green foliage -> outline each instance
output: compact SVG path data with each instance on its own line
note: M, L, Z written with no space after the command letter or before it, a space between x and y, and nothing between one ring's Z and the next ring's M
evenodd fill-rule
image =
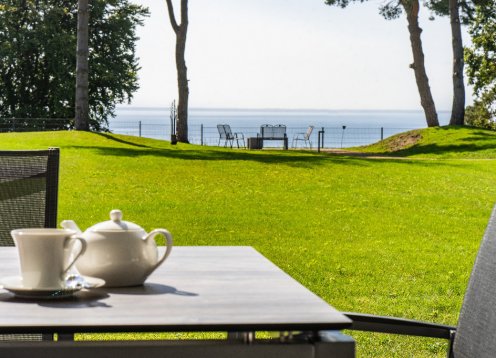
M488 6L492 0L458 0L458 3L460 11L460 19L462 24L466 25L473 21L476 6ZM449 0L429 0L425 2L425 5L437 15L440 16L449 16Z
M402 11L402 0L394 0L392 1L388 1L383 4L379 5L379 13L386 19L393 19L397 18L401 15ZM325 4L332 6L338 6L342 8L346 8L351 2L357 2L362 3L368 0L325 0Z
M8 133L0 135L1 149L29 149L61 146L59 220L74 219L82 229L107 219L109 209L122 208L126 220L138 223L148 231L159 226L171 230L176 245L251 245L308 288L340 310L394 315L456 325L471 268L496 195L496 159L496 145L496 132L467 128L432 128L419 131L422 139L410 153L413 158L371 159L292 151L246 151L178 144L142 138L81 132ZM357 340L358 357L446 357L446 341L393 335L348 332ZM143 338L130 333L126 338Z
M25 118L74 118L77 11L77 1L61 0L0 0L0 81L0 117ZM114 115L115 105L131 99L133 93L138 87L137 77L138 65L135 55L136 27L142 24L143 18L149 13L146 8L132 4L127 0L92 0L90 4L90 21L89 96L91 128L98 129L107 124L107 117ZM18 121L17 126L32 126L29 120L23 123ZM73 120L66 122L57 122L59 126L66 127Z
M488 115L484 123L494 122L496 115L496 0L487 0L490 2L485 6L477 6L474 20L469 27L469 33L472 38L472 46L465 49L465 58L468 81L473 86L476 99L474 107L472 111L475 119Z
M496 80L496 0L492 0L492 6L484 7L477 7L476 14L474 21L469 28L469 33L472 38L472 47L466 49L465 58L468 67L467 72L469 83L473 85L475 93L479 98L482 93L489 92L495 92Z
M481 101L475 101L473 106L467 106L465 113L465 123L470 126L489 129L496 130L496 124L494 120L496 116L495 112L490 110L490 108Z

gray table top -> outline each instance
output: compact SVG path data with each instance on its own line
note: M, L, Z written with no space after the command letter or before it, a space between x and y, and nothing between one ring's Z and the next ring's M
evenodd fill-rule
M137 331L246 331L266 330L273 331L343 329L352 324L350 320L296 281L251 247L175 247L167 261L150 276L144 286L125 288L103 288L81 291L68 299L54 300L31 300L21 299L4 290L0 290L0 332L114 332ZM0 252L0 277L19 275L19 265L16 247L1 247Z

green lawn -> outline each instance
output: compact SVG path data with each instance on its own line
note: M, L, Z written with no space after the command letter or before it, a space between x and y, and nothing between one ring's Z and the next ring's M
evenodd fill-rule
M496 136L494 132L472 129L443 128L420 131L421 138L413 147L395 151L404 158L373 159L294 151L250 151L188 145L169 146L168 142L125 136L75 132L59 132L0 134L0 149L30 149L61 146L61 171L59 220L74 219L82 228L107 219L109 210L119 207L124 213L124 219L138 223L148 230L163 226L173 233L176 245L251 245L307 287L340 310L402 316L448 324L456 324L469 274L492 207L496 200ZM353 333L357 340L359 357L444 357L446 344L441 340ZM381 153L392 150L384 144L358 150Z

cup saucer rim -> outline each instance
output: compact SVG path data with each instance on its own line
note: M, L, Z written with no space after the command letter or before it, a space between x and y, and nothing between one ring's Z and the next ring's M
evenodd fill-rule
M2 288L10 291L41 292L52 292L57 291L72 292L76 292L86 288L87 287L81 286L75 286L63 285L59 287L27 287L23 285L22 280L22 276L15 275L13 276L8 276L0 278L0 288ZM104 281L99 279L80 275L82 277L87 280L92 281L95 288L102 286L104 283Z

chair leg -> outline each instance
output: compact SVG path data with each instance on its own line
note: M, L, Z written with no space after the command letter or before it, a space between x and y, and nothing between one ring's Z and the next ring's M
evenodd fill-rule
M74 341L74 333L59 333L58 336L58 340L61 341Z
M448 346L447 357L448 358L452 358L454 357L453 350L453 345L456 333L457 332L454 331L450 332L450 338Z
M53 341L54 339L54 335L51 333L43 333L42 336L42 340L45 341Z

